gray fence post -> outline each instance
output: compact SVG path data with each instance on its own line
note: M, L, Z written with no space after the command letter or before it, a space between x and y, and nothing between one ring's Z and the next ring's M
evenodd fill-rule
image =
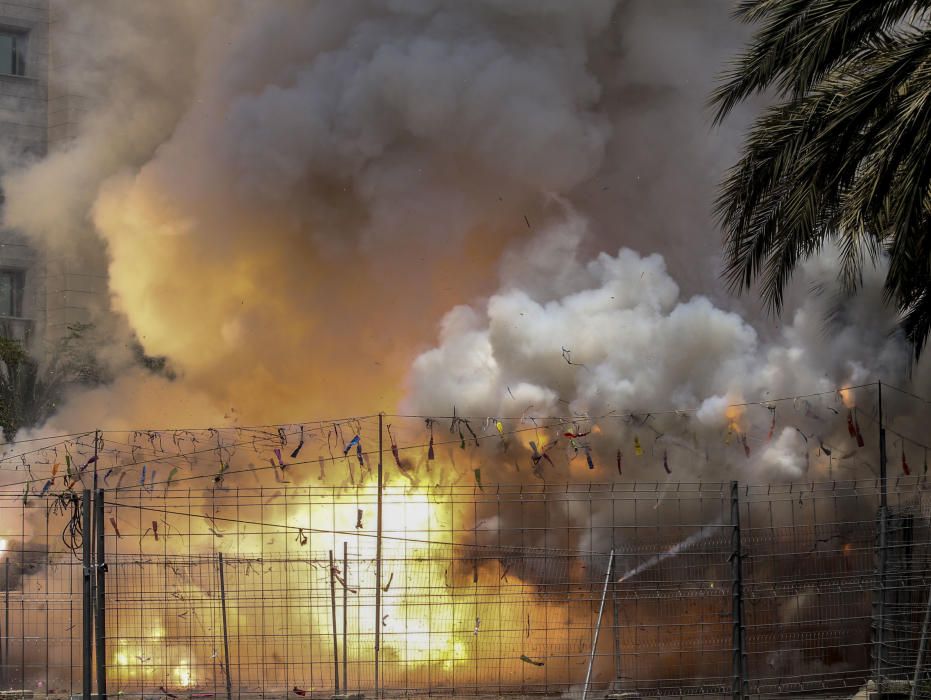
M229 642L227 619L227 613L225 580L223 556L222 552L218 552L217 558L219 576L223 639L224 651L224 662L223 666L225 671L226 691L227 700L232 700L232 693Z
M334 678L334 683L335 695L340 695L340 671L339 654L338 633L336 603L335 580L335 563L333 550L329 550L329 574L330 594L333 648Z
M90 700L92 693L93 631L93 611L94 607L93 596L92 559L93 532L91 514L91 492L86 489L82 492L81 511L83 570L82 605L82 690L83 700Z
M742 700L745 696L747 685L745 661L745 639L743 613L743 587L739 497L739 485L737 481L732 481L730 492L731 519L731 551L730 558L732 566L732 647L733 651L732 668L733 677L732 686L732 697L736 700Z
M873 648L874 678L878 692L881 692L884 674L883 661L885 642L885 615L886 599L887 537L888 515L886 505L881 505L879 509L877 533L877 550L876 554L877 566L877 589L874 599L874 618L873 622L874 640Z
M105 601L105 574L106 576L104 525L104 490L97 490L95 497L94 519L95 523L96 547L95 557L96 583L95 593L96 601L95 632L97 687L98 700L107 700L106 655L106 624Z
M8 678L11 672L10 649L10 561L8 555L5 559L4 607L5 611L4 622L3 653L4 665L0 676L5 686L8 682Z
M921 630L920 640L915 665L910 697L911 700L915 700L918 696L918 689L922 674L924 671L924 658L928 636L928 629L931 622L931 586L929 586L927 601L924 618Z

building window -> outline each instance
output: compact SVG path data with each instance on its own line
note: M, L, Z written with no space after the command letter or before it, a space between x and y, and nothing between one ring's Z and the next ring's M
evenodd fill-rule
M19 270L0 270L0 316L14 317L18 318L23 316L22 308L22 304L25 276L23 271Z
M26 44L26 33L0 29L0 74L22 76L26 74L25 66Z

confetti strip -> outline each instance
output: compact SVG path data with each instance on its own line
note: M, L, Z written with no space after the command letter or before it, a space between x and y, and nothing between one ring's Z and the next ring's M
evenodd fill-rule
M480 446L479 440L476 434L470 424L469 421L460 419L460 423L465 425L468 431L474 442L476 447Z
M481 478L481 469L477 468L473 470L475 480L479 490L484 491Z
M582 438L589 435L591 432L565 432L563 436L572 439L577 439Z
M117 525L117 521L115 517L110 517L109 520L112 527L118 539L122 539L122 536L119 530Z
M359 444L360 440L360 437L357 433L349 442L344 448L343 453L344 456L348 456L348 454L352 448Z
M552 458L551 459L547 453L558 443L558 440L544 446L541 451L533 440L529 442L532 452L531 458L532 466L536 472L540 461L544 459L555 467Z
M401 463L397 441L391 429L391 425L387 424L387 430L389 437L391 452L398 468L403 471L403 468Z
M542 667L546 664L542 661L538 661L534 660L527 656L522 654L519 658L522 662L538 667Z
M663 456L663 467L667 474L672 474L668 463L668 451L664 449Z
M357 509L357 521L355 527L357 529L363 529L363 509Z
M638 436L634 436L634 448L636 456L643 456L643 450Z
M902 469L905 475L908 476L912 473L906 459L906 455L904 449L904 442L903 442L901 459L902 457Z
M299 442L297 446L290 454L291 459L296 459L304 445L304 426L301 426L300 433L300 438Z
M434 442L433 425L433 419L427 419L426 424L429 430L428 460L432 462L435 458Z
M616 458L617 468L619 476L622 475L622 453L620 449L618 449L616 454Z

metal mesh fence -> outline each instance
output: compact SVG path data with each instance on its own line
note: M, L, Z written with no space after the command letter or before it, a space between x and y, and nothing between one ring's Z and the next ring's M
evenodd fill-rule
M193 697L232 696L374 694L377 669L380 692L483 695L635 692L648 695L722 695L850 697L879 674L890 683L908 684L914 674L931 584L931 497L919 478L890 480L888 517L878 518L878 481L769 485L696 484L500 485L384 488L380 595L376 587L375 488L280 488L136 489L103 492L106 669L109 694ZM0 622L2 686L53 696L80 693L82 663L82 565L74 526L80 510L7 495L0 500L2 612ZM880 542L885 542L885 575L880 575Z

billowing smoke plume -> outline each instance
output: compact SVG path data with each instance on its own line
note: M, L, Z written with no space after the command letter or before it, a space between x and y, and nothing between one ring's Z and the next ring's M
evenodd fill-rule
M628 248L587 259L579 254L588 226L579 215L558 216L550 228L503 259L501 288L481 305L455 307L443 320L439 345L414 361L408 409L425 415L448 413L454 405L461 415L522 417L526 426L552 416L578 417L581 432L593 431L588 444L575 441L571 450L580 457L569 465L583 474L590 466L580 452L590 445L611 474L627 465L627 477L652 481L676 472L672 479L724 478L737 472L745 480L794 480L828 476L828 458L812 470L812 448L836 446L838 459L850 446L845 419L849 409L833 388L867 383L882 372L902 373L908 357L879 298L865 293L841 310L835 324L824 326L831 300L815 295L797 309L774 341L765 341L743 317L717 307L706 296L683 297L659 254L644 256ZM831 261L819 258L807 270L811 280L824 275ZM829 391L829 395L789 403L770 400ZM875 393L864 392L860 399L875 403ZM549 432L544 443L565 436Z
M270 4L177 1L139 4L98 0L60 5L56 17L60 54L70 56L57 76L89 105L74 140L36 164L5 177L5 220L56 256L99 240L106 250L110 290L115 342L100 353L119 370L115 382L74 398L48 429L273 422L388 410L401 401L423 413L461 411L482 415L597 415L627 411L625 454L636 429L654 458L724 469L733 459L712 454L728 439L729 456L748 441L756 474L794 478L804 473L807 435L829 431L777 419L780 434L761 440L771 422L765 406L726 416L726 404L868 381L881 372L901 376L905 357L876 298L866 293L824 328L828 297L806 299L779 329L726 297L717 281L718 236L707 215L714 183L739 142L729 130L709 132L703 105L716 71L741 38L725 4L545 0L286 2ZM128 338L136 338L148 354L166 356L176 379L152 376L119 355ZM812 262L798 287L831 279L829 258ZM599 465L614 463L617 446L593 435ZM686 424L675 414L646 416L657 409L693 409ZM444 318L440 346L410 363L433 342L439 319Z
M590 44L602 34L612 16L614 2L409 2L160 3L132 7L102 0L63 8L63 18L86 45L73 67L63 67L94 105L74 144L7 180L6 224L23 229L52 250L67 245L88 217L108 250L111 300L149 354L166 356L184 380L182 395L205 392L223 412L233 406L250 419L271 420L391 407L414 346L429 341L436 319L452 305L482 290L507 239L527 234L543 192L567 192L594 175L603 161L611 127L599 107L603 90L589 68Z
M56 3L57 78L87 106L74 139L31 166L6 174L4 219L52 255L94 260L88 249L104 248L110 296L95 318L107 342L98 349L117 375L113 382L73 396L44 429L49 432L126 429L125 441L100 460L114 465L109 488L137 484L140 499L167 497L191 485L210 488L283 482L351 484L353 424L310 428L311 419L389 411L399 404L414 414L481 417L469 425L485 439L478 447L451 436L430 460L421 418L396 423L408 474L392 469L388 480L411 490L388 505L388 527L430 532L441 516L499 544L608 551L591 529L533 527L528 537L520 508L480 517L429 501L415 486L517 480L790 480L869 475L876 464L874 439L859 448L844 424L855 401L864 432L875 412L875 394L826 395L789 403L768 400L904 375L907 355L871 284L825 325L831 294L803 296L809 285L831 281L830 255L812 261L801 276L782 327L761 318L754 302L729 299L718 282L719 236L708 214L717 175L734 158L740 121L710 133L703 106L715 73L740 41L726 2L577 0L166 0L157 2L88 0ZM300 547L311 517L275 508L278 492L249 515L236 505L237 517L292 526L287 534L223 537L223 521L195 514L182 524L204 548L251 552ZM132 432L147 427L201 427L276 422L290 424L288 445L274 432L231 456L236 427L221 435L201 430L198 457L158 464L159 480L141 464L155 452L155 434ZM156 553L178 543L169 519L112 522L124 529L123 546ZM313 517L335 531L372 533L373 517L347 498ZM608 513L581 500L553 510L569 521L621 524L636 513ZM516 613L509 603L492 599L466 630L472 640ZM170 364L174 379L142 370L123 349L132 339ZM529 583L548 582L546 573L529 568ZM37 473L52 477L58 452ZM372 475L359 448L358 476ZM86 439L76 464L90 465ZM499 568L481 574L500 582Z

